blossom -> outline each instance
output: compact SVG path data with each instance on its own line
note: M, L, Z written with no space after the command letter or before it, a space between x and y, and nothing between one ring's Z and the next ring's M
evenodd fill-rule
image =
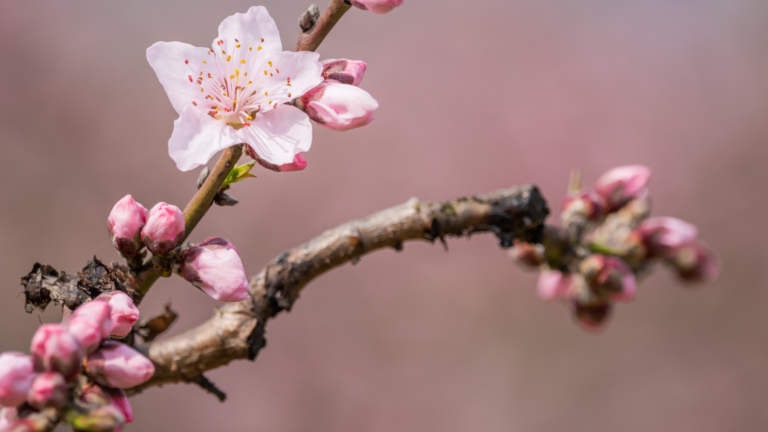
M23 403L26 399L29 390L36 375L31 357L20 353L12 352L0 353L0 406L14 407Z
M85 363L85 369L88 375L101 385L116 388L129 388L143 383L151 378L155 371L154 363L132 348L124 344L116 342L108 342L97 351L87 356Z
M614 211L620 208L632 200L640 198L646 195L647 191L647 184L650 178L651 173L648 167L641 165L633 165L631 166L623 166L611 169L601 176L596 182L594 186L596 193L602 197L608 205L610 211Z
M234 247L229 247L230 243L223 239L209 239L188 250L182 255L181 271L184 278L216 300L227 302L235 302L242 301L248 298L248 282L242 262Z
M325 128L337 131L345 131L364 126L374 120L373 112L378 108L378 103L370 94L356 86L344 84L334 80L326 80L302 96L302 103L306 112L310 118Z
M116 291L102 294L96 299L100 301L106 301L110 306L111 311L110 316L112 324L110 331L110 335L114 337L122 338L128 335L139 317L139 312L132 299L126 294L120 291Z
M155 205L148 213L147 222L141 233L142 240L149 250L156 255L164 255L169 253L179 246L184 239L185 235L185 224L184 215L178 207L162 202Z
M698 229L693 225L679 219L672 217L656 217L642 221L638 227L637 232L640 238L647 248L650 256L660 256L669 257L675 254L677 250L684 246L689 245L695 242L698 236Z
M75 338L79 345L87 353L94 351L98 348L103 338L99 323L87 317L74 313L62 321L62 326L68 330L71 335Z
M697 242L684 246L678 249L675 255L670 261L681 279L691 282L714 281L719 276L721 265L718 257L711 249L701 242Z
M634 299L636 292L636 279L631 269L621 258L599 254L593 254L582 261L580 265L580 271L584 276L594 291L601 295L606 296L612 301L621 302L628 302Z
M80 346L75 337L66 329L58 324L45 324L39 327L32 339L31 344L31 351L36 369L40 371L52 371L59 372L68 379L72 379L78 374L84 350Z
M352 0L351 2L353 6L357 7L363 10L368 10L374 13L381 14L385 14L389 12L395 8L400 6L403 2L403 0Z
M180 170L187 171L206 163L216 152L233 145L246 143L253 147L262 158L273 164L280 165L291 163L297 153L309 150L312 140L312 127L307 115L297 108L286 104L321 83L322 65L318 62L319 54L310 52L283 52L279 32L275 23L264 7L259 6L226 18L219 27L218 37L213 41L212 50L178 42L158 42L147 49L147 58L167 93L173 107L179 115L169 142L169 154Z
M330 59L322 61L323 67L322 76L326 79L332 79L342 83L351 85L358 86L362 80L367 67L366 62L344 59Z
M108 338L112 327L111 314L111 307L107 301L90 301L78 307L68 319L69 319L73 316L77 316L85 318L91 321L97 325L100 331L102 340Z
M132 257L136 255L143 247L140 236L141 230L146 222L147 212L146 208L134 200L131 195L127 195L116 203L109 215L107 227L113 244L118 251L125 256Z
M33 382L28 394L27 399L28 403L33 407L39 410L50 407L59 409L64 407L67 402L68 392L66 379L60 374L55 372L44 372L37 376Z

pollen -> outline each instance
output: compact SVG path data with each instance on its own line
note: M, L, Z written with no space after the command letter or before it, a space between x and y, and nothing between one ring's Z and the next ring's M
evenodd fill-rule
M276 68L276 72L279 73L279 68Z
M201 92L204 92L204 88L201 88Z
M192 101L192 104L195 106L197 106L197 103L194 101Z
M207 64L207 63L204 59L202 62L203 64Z
M185 64L189 64L189 60L185 60Z
M291 97L291 93L289 91L288 95L289 99Z
M244 60L243 58L240 62L241 64L245 64L246 62L245 58Z
M249 51L252 51L252 47L249 47Z
M268 61L269 66L272 67L273 65L274 64L270 61Z
M217 43L218 45L222 45L223 43L222 39L221 41L220 39Z
M278 105L279 104L275 103L274 108L276 109Z
M193 79L191 75L188 76L188 77L191 83L192 81L193 83Z
M252 82L253 81L248 81L247 85L250 85Z
M210 73L208 73L208 78L213 78L212 74Z
M259 48L258 46L258 51L262 50L262 49L261 45Z
M236 48L240 48L242 46L238 44L237 46L236 44Z
M260 40L263 44L264 40L263 37L262 39L261 37Z
M253 117L251 116L249 116L245 119L249 120L253 120Z
M268 73L267 70L264 70L264 74L265 76L269 74Z
M232 56L230 54L227 58L227 61L230 61Z
M271 105L272 103L271 99L268 103L268 105Z
M234 79L235 77L235 75L231 75L230 78L230 79Z
M268 92L266 90L265 92L265 96L268 96Z

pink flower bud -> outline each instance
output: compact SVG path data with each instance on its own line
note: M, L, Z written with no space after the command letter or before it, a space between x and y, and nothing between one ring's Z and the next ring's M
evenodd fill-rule
M338 81L344 84L358 86L362 80L367 67L366 63L362 61L358 61L343 59L329 59L322 62L323 66L322 77L325 79L330 79Z
M112 325L110 331L110 336L122 338L128 335L139 317L139 311L130 296L120 291L115 291L102 294L95 300L105 301L109 304L111 311L110 317Z
M610 170L601 176L595 183L595 190L607 203L609 211L614 211L620 208L632 200L643 197L647 192L646 186L650 178L651 173L648 167L640 165L618 167Z
M607 295L610 300L618 302L628 302L634 299L636 291L636 279L633 272L623 260L614 256L607 256L599 254L594 254L583 260L580 265L580 271L584 276L592 288L599 294Z
M393 9L400 6L404 0L352 0L351 2L353 6L357 7L363 10L368 10L374 13L381 14L385 14L389 12Z
M141 240L141 231L146 222L147 214L146 208L134 200L131 195L127 195L116 203L111 212L108 219L108 232L115 248L123 255L127 257L132 257L138 254L140 250L144 247Z
M70 380L77 376L83 356L84 350L78 343L76 338L71 334L65 328L58 324L45 324L40 326L32 339L31 346L31 351L36 369L42 371L52 371L61 373L66 378Z
M307 165L307 162L303 153L299 153L294 156L294 159L292 163L280 165L278 170L281 172L286 172L301 171L305 169Z
M584 329L591 332L600 332L608 319L612 310L612 304L606 303L582 304L578 302L573 302L573 314L579 325Z
M582 191L575 193L570 193L564 198L562 206L563 209L561 218L565 219L570 215L578 215L587 220L593 221L597 221L603 218L606 208L606 204L604 199L594 191Z
M681 247L695 243L698 236L698 231L696 227L679 219L671 217L656 217L642 221L638 228L637 232L641 240L647 249L649 257L672 257L676 252Z
M0 355L0 405L7 407L15 407L23 403L36 375L31 357L17 352L5 352Z
M544 247L540 244L535 244L518 241L516 241L514 247L510 249L508 255L513 261L520 264L524 267L538 269L546 260Z
M102 339L108 338L113 324L111 318L112 311L109 302L101 300L93 300L95 301L90 301L80 306L73 312L72 317L77 316L87 319L98 325Z
M542 299L549 301L567 297L571 284L571 280L570 275L565 275L559 271L555 270L547 270L540 273L537 285L537 292Z
M378 107L378 102L367 92L355 86L343 84L333 80L326 80L308 92L301 98L307 115L321 126L331 130L344 131L364 126L374 120L373 113Z
M97 349L104 338L99 324L91 319L81 315L73 314L62 321L62 326L67 329L70 334L76 339L80 347L87 353L93 352Z
M61 374L54 372L44 372L37 376L33 382L28 394L27 399L28 403L37 410L41 410L47 408L52 408L61 409L67 404L68 394L67 382Z
M183 277L188 281L216 300L227 302L238 302L249 298L248 291L248 282L242 262L233 246L223 239L209 239L186 251L182 257L181 270Z
M154 363L132 348L124 344L116 342L107 342L97 351L86 357L85 367L87 374L99 384L107 387L118 388L128 388L136 386L145 382L151 378L155 371Z
M141 236L143 242L152 253L156 255L165 255L169 253L179 246L183 240L185 235L185 223L183 214L178 207L161 202L156 205L149 211L146 224L142 231Z
M684 246L678 249L675 255L671 261L678 274L679 277L686 281L693 282L710 282L715 280L719 275L721 266L718 257L714 252L701 242L696 243Z
M126 423L131 423L134 419L131 405L125 393L122 389L110 389L109 394L111 401L112 406L116 407L123 414Z

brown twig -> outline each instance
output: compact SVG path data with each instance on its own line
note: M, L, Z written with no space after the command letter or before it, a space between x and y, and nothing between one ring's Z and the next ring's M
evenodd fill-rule
M304 51L309 51L314 52L320 45L331 30L346 12L351 8L351 4L343 0L332 0L331 3L315 23L306 31L302 30L295 48L295 52Z
M326 232L311 241L280 255L249 281L251 299L217 308L212 318L198 327L171 338L154 342L140 350L147 353L156 366L156 373L150 381L129 391L132 395L148 387L177 382L190 382L207 371L225 365L235 359L254 359L265 343L264 332L266 321L280 312L291 308L303 287L320 275L347 262L358 260L367 253L384 248L402 250L404 242L410 240L425 240L433 242L450 236L455 237L467 236L479 232L493 232L499 239L503 248L510 247L515 238L529 242L541 242L544 220L548 213L547 205L535 186L530 185L519 188L513 188L486 195L461 198L446 202L422 202L416 199L365 218L347 223Z

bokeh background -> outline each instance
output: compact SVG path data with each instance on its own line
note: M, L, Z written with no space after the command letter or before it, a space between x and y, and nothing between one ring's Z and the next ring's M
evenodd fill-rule
M307 287L293 311L268 324L268 344L255 363L240 361L209 375L230 397L223 405L194 386L176 385L147 391L133 400L137 420L126 431L452 431L768 430L768 304L765 221L768 178L768 4L763 0L493 0L485 2L405 0L404 6L385 17L352 9L321 47L322 58L364 59L370 66L362 86L381 102L376 121L366 128L340 134L317 128L306 172L282 174L258 170L258 179L235 186L233 193L242 203L233 208L213 208L191 239L217 235L234 240L251 275L278 254L338 224L417 197L438 200L536 182L557 212L571 167L580 167L589 183L611 166L639 163L651 166L654 214L677 216L698 225L703 239L720 253L725 270L717 283L696 288L682 287L663 268L643 283L637 302L619 307L607 331L597 336L579 330L561 305L542 303L534 293L536 275L514 267L489 235L449 242L450 252L426 243L406 243L404 252L382 251L325 275ZM19 279L37 261L74 273L94 254L107 261L116 259L104 225L112 205L128 192L148 207L162 200L183 207L194 193L197 172L180 173L167 155L166 145L176 116L144 55L154 41L182 41L208 47L222 18L253 5L245 0L191 1L4 0L0 7L0 350L26 350L38 323L57 321L59 311L25 315ZM157 283L141 308L145 317L158 312L167 300L182 314L171 334L205 321L217 303L176 277ZM293 49L298 31L296 20L310 2L295 0L262 0L280 27L285 49Z

